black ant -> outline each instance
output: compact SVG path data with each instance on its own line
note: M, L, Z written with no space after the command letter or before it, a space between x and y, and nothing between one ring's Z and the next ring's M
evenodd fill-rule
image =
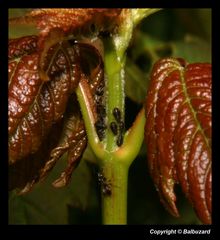
M104 196L111 196L112 192L111 185L112 187L110 180L107 180L104 176L103 171L102 171L98 173L98 181L99 183L102 187L102 192Z

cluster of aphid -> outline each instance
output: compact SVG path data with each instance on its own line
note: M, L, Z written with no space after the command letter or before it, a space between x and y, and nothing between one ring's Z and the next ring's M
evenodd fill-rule
M98 136L100 141L104 140L105 134L105 130L107 129L106 118L105 100L104 95L104 80L97 88L95 92L95 95L94 99L95 99L96 110L98 117L98 118L94 125ZM115 119L116 120L110 123L110 128L112 132L115 136L117 136L116 144L120 147L123 143L124 123L122 120L121 112L119 108L115 107L112 113Z
M98 88L96 91L96 98L95 96L96 102L96 110L98 115L98 119L95 123L95 125L96 131L101 142L103 140L105 135L105 131L107 128L106 121L105 123L106 111L105 107L101 102L103 101L99 100L103 97L104 91L104 89L102 88ZM115 136L117 136L116 144L120 147L123 143L123 136L125 125L124 127L124 122L122 121L121 112L119 108L115 107L112 112L115 119L116 120L110 123L110 128L112 132Z
M96 103L98 103L96 106L98 115L98 119L95 124L95 127L100 140L100 141L103 140L105 131L107 127L105 121L106 113L105 108L103 104L100 104L101 100L102 99L98 99L99 96L103 97L104 92L104 88L98 88L98 90L96 90ZM124 123L122 120L121 112L119 108L115 107L112 112L113 115L115 119L116 120L110 123L110 128L112 132L115 136L117 136L116 144L120 147L123 143ZM108 181L101 170L98 174L98 181L101 186L102 190L102 194L105 196L110 196L112 193L112 185L109 179Z
M105 134L106 127L107 128L105 120L106 116L106 110L104 104L104 83L100 83L102 84L97 88L95 92L95 96L96 110L98 117L97 121L95 122L95 126L97 134L101 142L104 138Z
M103 171L102 171L98 173L98 183L101 185L102 189L102 194L105 196L110 196L112 193L111 187L111 183L110 180L107 180L106 177L104 177Z
M124 124L123 120L122 122L121 112L119 108L114 108L112 114L113 112L114 119L115 117L116 122L114 121L110 123L110 128L113 134L117 136L117 138L116 142L118 146L121 146L123 143Z

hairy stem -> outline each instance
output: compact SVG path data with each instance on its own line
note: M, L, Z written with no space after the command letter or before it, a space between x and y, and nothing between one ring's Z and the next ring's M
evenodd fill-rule
M104 41L105 51L104 63L105 65L106 85L107 89L106 96L106 106L108 126L109 126L111 122L116 121L113 115L113 112L114 108L118 108L120 110L121 114L121 120L124 121L124 60L117 57L112 40L108 40ZM116 149L117 148L116 141L116 136L108 129L106 133L106 150L110 152Z
M95 117L93 112L92 109L94 109L94 104L92 96L90 91L88 91L89 87L88 88L88 83L85 78L85 76L82 76L78 87L76 91L79 103L80 103L81 110L84 120L88 139L89 143L90 144L92 149L98 158L101 159L104 157L104 151L103 146L100 142L95 129L94 125L95 121Z
M124 142L123 146L117 150L115 154L116 154L118 159L121 159L121 161L126 161L129 166L131 166L130 165L138 154L140 150L144 137L144 129L146 120L145 117L145 112L143 107L137 116L131 128L127 131L125 135Z
M111 196L105 196L103 193L102 198L102 208L103 224L126 224L127 222L127 187L128 171L129 167L126 162L118 161L117 157L115 156L108 156L111 158L106 161L106 163L103 168L103 172L106 177L110 182L111 186Z
M103 169L103 173L106 178L110 183L111 189L111 196L106 196L102 193L102 206L103 224L126 224L127 212L127 186L128 166L126 162L121 162L114 153L120 148L117 144L117 138L108 127L106 134L106 149L108 156L102 161L101 168ZM109 126L112 121L117 122L113 115L114 108L118 108L121 113L121 121L124 121L124 58L119 58L116 53L114 45L112 39L104 40L105 53L104 62L105 68L106 84L107 90L106 97L107 125Z
M139 151L143 141L143 137L145 121L144 110L142 109L138 115L134 123L127 133L122 133L124 140L120 144L117 142L119 134L114 135L110 128L111 121L117 122L113 113L114 108L117 108L121 113L121 117L120 121L124 122L124 118L125 112L124 107L125 99L124 84L125 86L124 71L126 57L125 52L131 39L134 27L145 17L159 10L160 9L124 9L121 15L121 21L117 33L110 37L103 40L104 48L104 63L106 95L107 129L105 133L105 138L101 144L99 141L94 126L94 122L92 112L92 102L88 96L83 86L83 82L78 85L77 94L82 111L83 118L84 118L90 146L99 159L98 163L102 176L101 190L102 192L102 206L103 224L126 224L127 220L127 191L128 171L130 165L136 157Z

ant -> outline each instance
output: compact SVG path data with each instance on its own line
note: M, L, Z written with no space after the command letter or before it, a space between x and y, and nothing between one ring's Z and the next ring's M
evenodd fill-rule
M102 187L102 192L104 196L111 196L112 192L111 185L112 187L110 180L107 180L106 177L104 177L103 171L102 171L98 173L98 181L99 183Z

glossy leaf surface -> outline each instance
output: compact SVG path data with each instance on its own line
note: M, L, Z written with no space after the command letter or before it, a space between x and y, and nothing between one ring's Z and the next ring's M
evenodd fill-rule
M76 31L82 31L85 27L87 34L89 28L93 24L92 28L98 28L100 32L102 30L107 30L117 18L121 11L121 9L108 9L96 8L98 9L90 8L84 9L76 8L78 9L71 8L67 9L61 8L45 9L39 9L31 11L26 17L27 21L34 22L42 33L45 34L49 32L53 29L58 28L62 29L65 32L70 32L74 33ZM91 31L97 29L90 29Z
M78 84L79 80L76 62L76 54L73 48L64 49L62 44L57 46L51 50L53 57L47 60L48 65L46 71L51 80L47 82L42 81L38 73L38 54L35 47L36 45L35 37L25 37L17 40L10 41L9 48L9 90L8 94L9 102L9 111L8 115L9 121L9 151L10 158L9 160L11 164L20 159L36 152L39 148L42 141L51 127L53 123L61 119L65 110L68 99L73 90Z
M46 81L41 79L38 64L39 54L37 50L37 44L38 38L35 36L28 36L9 41L9 88L8 97L9 111L8 115L9 127L9 189L13 189L17 187L22 189L21 194L29 191L34 184L45 177L64 153L68 151L68 165L58 180L54 182L54 186L59 187L66 185L69 181L73 170L77 165L86 146L87 141L84 124L81 115L75 94L75 90L79 83L81 74L85 74L81 68L82 61L87 66L87 70L89 85L89 90L93 94L100 85L103 78L101 57L97 49L89 44L77 43L70 41L59 42L50 48L45 56L43 72L50 78ZM88 55L93 56L93 64L87 64L88 59Z
M152 71L151 80L146 101L146 115L147 121L145 129L145 138L147 145L147 153L150 172L153 178L156 187L159 192L162 202L172 215L178 216L178 211L176 207L176 197L174 191L174 184L179 183L187 197L191 202L199 218L205 223L211 223L211 178L212 174L211 169L211 86L212 82L211 71L211 65L204 63L186 64L183 59L176 59L166 58L157 62L154 66Z

